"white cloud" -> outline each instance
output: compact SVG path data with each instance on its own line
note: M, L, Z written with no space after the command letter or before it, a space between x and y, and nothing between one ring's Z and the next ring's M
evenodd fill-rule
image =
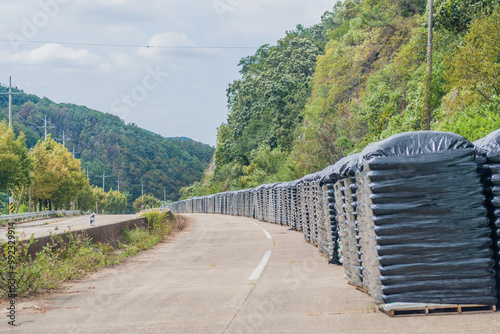
M101 70L105 71L109 70L109 64L100 56L92 53L86 49L73 49L54 43L48 43L36 49L14 53L6 50L0 51L0 62L5 63L38 66L51 66L57 68L87 69L96 70Z
M130 68L136 65L135 64L134 60L130 57L130 55L124 52L112 52L114 53L110 53L108 57L111 63L115 66L121 68Z

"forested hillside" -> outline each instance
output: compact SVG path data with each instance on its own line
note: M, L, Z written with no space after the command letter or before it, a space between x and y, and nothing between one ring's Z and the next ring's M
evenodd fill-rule
M241 78L230 84L227 91L230 113L226 123L220 126L214 164L206 170L204 180L182 190L185 197L256 186L261 183L290 180L321 169L335 162L342 157L360 150L367 144L400 132L424 129L427 120L424 99L427 87L426 62L427 56L428 0L346 0L336 4L332 10L325 13L317 25L307 28L299 26L273 45L264 45L256 53L241 60ZM500 23L499 0L435 0L430 129L452 131L475 140L500 127Z
M141 186L144 181L144 194L150 193L163 201L165 188L167 200L176 200L179 196L179 189L201 179L215 151L212 147L186 138L165 138L140 128L133 124L127 124L116 116L72 104L57 104L48 99L26 94L15 94L13 98L13 123L16 136L22 131L25 135L27 148L33 148L39 140L44 138L44 119L46 115L49 125L48 132L52 138L59 143L63 143L63 130L65 138L65 147L71 152L75 151L75 157L81 160L82 173L89 171L90 184L102 187L104 171L106 175L105 184L106 191L116 190L120 179L120 192L127 196L129 210L131 210L134 199L141 196ZM0 95L0 121L7 120L8 100L6 95ZM0 86L0 92L5 93L7 89Z

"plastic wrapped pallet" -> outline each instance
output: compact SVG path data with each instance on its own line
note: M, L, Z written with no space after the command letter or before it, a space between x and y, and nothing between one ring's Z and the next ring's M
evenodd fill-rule
M321 173L321 177L319 184L322 189L323 195L323 218L325 221L326 239L324 242L324 246L326 249L328 255L329 263L335 264L339 264L338 241L338 229L337 214L334 190L334 185L339 176L335 173L333 164L323 170Z
M309 183L304 177L300 181L298 189L299 191L299 196L301 216L301 220L302 230L305 240L308 241L310 240L310 234L309 209L307 200Z
M298 232L303 230L302 203L302 181L300 180L295 180L297 181L293 181L295 185L294 187L295 191L294 190L295 200L295 228Z
M318 247L320 252L330 261L332 258L333 246L331 237L330 226L328 211L328 189L326 183L324 182L325 176L327 173L327 168L318 173L318 177L315 181L317 188L316 207L317 217Z
M313 244L317 246L318 244L318 194L317 196L318 190L319 180L320 178L319 173L315 173L304 176L301 180L303 196L302 196L301 200L304 201L302 208L304 209L303 216L303 231L305 239Z
M497 282L497 295L500 302L500 130L496 130L484 138L474 142L477 152L477 156L476 160L480 166L486 199L486 206L488 210L488 217L490 220L490 226L492 229L493 249L496 262Z
M317 176L314 174L310 175L308 180L309 184L309 194L307 200L308 200L309 214L310 242L318 247L318 223L317 200L317 188L318 190Z
M450 133L424 131L400 134L368 146L360 155L357 176L358 217L362 257L364 286L377 303L407 302L412 303L467 304L496 305L495 276L493 254L491 250L491 230L483 204L485 200L475 159L475 151L473 145L463 137Z
M342 248L342 261L346 278L353 284L363 288L363 282L361 262L361 256L358 227L357 214L357 189L356 180L354 176L357 169L357 164L359 155L355 154L344 158L340 160L334 166L335 173L339 178L335 186L335 194L338 212L337 215L339 224L340 236Z

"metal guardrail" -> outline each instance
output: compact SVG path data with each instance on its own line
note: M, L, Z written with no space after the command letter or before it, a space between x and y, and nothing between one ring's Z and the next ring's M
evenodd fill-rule
M50 216L61 215L74 215L79 214L82 212L78 210L60 210L58 211L46 211L26 213L10 215L6 215L0 216L0 221L8 221L12 220L17 221L31 220L50 217Z

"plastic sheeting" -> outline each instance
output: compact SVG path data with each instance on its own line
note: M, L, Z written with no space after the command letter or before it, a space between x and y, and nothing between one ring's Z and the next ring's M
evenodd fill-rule
M337 177L338 179L334 187L334 195L338 213L337 216L340 238L339 242L341 254L341 260L343 264L346 278L352 283L361 287L363 286L362 279L361 252L358 233L357 209L357 189L356 180L354 176L357 169L357 162L360 154L356 154L344 158L338 161L333 167L333 177Z
M498 298L500 302L500 181L500 129L491 133L482 139L474 142L477 152L477 156L476 160L480 166L484 188L484 193L486 197L486 205L488 212L489 223L493 232L492 235L493 242L492 247L496 262Z
M476 304L495 305L496 298L493 255L491 249L490 229L483 204L484 197L475 159L475 151L472 144L462 137L454 134L428 131L414 133L400 134L369 146L361 153L356 177L358 188L358 215L362 268L363 285L378 303L405 302L409 303Z

